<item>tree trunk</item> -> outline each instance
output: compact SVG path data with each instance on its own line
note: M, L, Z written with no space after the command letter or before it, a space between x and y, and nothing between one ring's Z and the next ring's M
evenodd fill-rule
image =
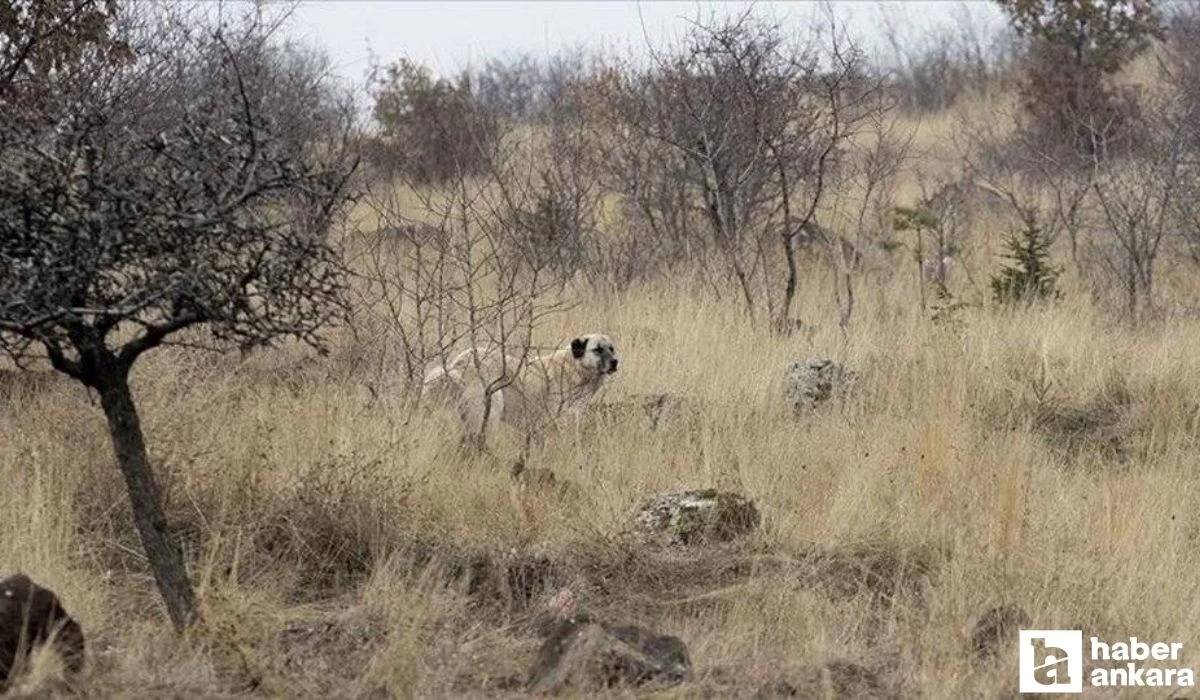
M109 367L97 381L102 407L106 417L117 461L125 481L131 504L135 524L140 536L149 564L174 627L181 631L194 622L196 613L195 598L180 549L170 540L166 518L150 465L139 418L128 383L128 369Z

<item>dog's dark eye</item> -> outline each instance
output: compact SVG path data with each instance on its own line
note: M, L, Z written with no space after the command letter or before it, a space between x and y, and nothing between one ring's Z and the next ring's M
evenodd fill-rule
M598 347L593 349L593 352L597 354L603 354L604 350Z

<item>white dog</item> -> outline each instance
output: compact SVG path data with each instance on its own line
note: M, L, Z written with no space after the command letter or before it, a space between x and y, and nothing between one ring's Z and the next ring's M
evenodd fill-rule
M425 376L423 395L430 401L456 405L469 433L477 436L486 419L489 429L502 420L531 433L557 423L563 416L570 416L578 426L591 399L617 369L619 362L612 339L602 334L587 334L575 338L566 346L548 355L535 354L524 358L514 358L495 349L469 349L461 352L443 366L434 367Z

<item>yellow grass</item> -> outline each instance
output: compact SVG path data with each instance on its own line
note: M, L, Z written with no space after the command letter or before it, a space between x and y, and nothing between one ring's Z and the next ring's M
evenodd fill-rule
M533 461L580 488L574 496L520 488L507 476L513 448L502 441L491 456L462 457L450 422L405 413L398 394L372 400L364 384L399 385L352 358L395 348L396 338L333 334L334 355L306 366L302 348L280 348L240 363L181 350L158 351L136 367L135 388L152 454L203 601L206 626L183 639L171 634L140 551L99 409L82 389L66 384L0 403L0 570L22 570L58 592L89 638L90 662L78 686L93 697L365 697L378 691L404 697L504 695L532 663L538 642L532 624L553 591L564 586L607 620L642 624L684 639L694 663L694 678L666 695L745 694L777 681L793 682L827 660L846 659L865 666L900 697L996 697L1016 690L1015 645L988 666L974 666L965 650L971 622L987 608L1005 602L1023 607L1038 628L1081 628L1103 637L1182 641L1185 664L1200 662L1198 444L1200 323L1188 319L1130 330L1076 289L1056 308L1013 313L970 307L937 324L917 308L915 269L900 255L864 282L848 339L840 334L828 273L813 262L803 280L798 314L818 330L783 338L748 320L734 291L719 299L685 277L608 296L575 289L576 306L541 329L539 341L552 344L580 332L604 331L616 339L622 366L601 401L657 392L687 397L699 408L699 428L655 431L635 419L585 434L579 443L552 438ZM657 560L622 539L639 502L660 491L710 487L741 490L756 500L765 522L751 540L698 556L687 576L654 578ZM855 568L802 576L814 551L860 563L862 548L928 563L927 575L885 605L871 599L873 583L849 598L831 593ZM810 356L832 357L861 373L852 395L802 421L789 416L781 394L787 363ZM494 581L472 587L462 580L474 561L493 573L521 561L549 561L556 575L528 601ZM42 656L18 691L66 693L52 658ZM977 281L993 271L997 237L985 222L974 238ZM935 147L949 128L946 116L922 125L921 143ZM740 575L715 576L721 561L752 562ZM959 277L954 291L963 299L986 296Z
M775 338L747 322L733 300L716 301L666 283L611 298L589 298L545 332L548 340L578 329L606 329L621 343L622 367L606 397L665 390L699 401L703 420L699 433L655 433L632 424L622 432L590 435L578 446L552 442L537 459L583 488L583 501L514 490L502 458L458 459L447 436L366 402L354 379L313 380L295 392L277 378L296 353L265 354L241 369L177 351L161 352L138 370L135 387L173 518L184 528L212 630L184 641L169 634L131 529L99 413L79 390L65 386L2 409L7 438L0 447L3 516L0 561L56 589L88 633L94 658L82 687L99 696L239 694L251 678L270 696L362 696L379 687L405 697L480 692L499 678L522 673L535 651L534 637L520 625L538 610L489 607L436 572L438 552L520 553L571 563L585 552L608 557L638 501L657 491L715 486L745 490L765 515L755 549L796 556L815 546L842 550L865 543L902 552L928 548L942 552L925 593L876 610L864 595L840 601L772 571L750 576L698 603L677 602L694 591L657 590L657 599L581 589L585 600L602 611L681 636L690 647L697 678L676 693L721 692L782 678L836 657L872 667L899 692L937 697L992 696L1015 687L1015 653L980 671L967 662L964 636L973 617L996 602L1018 603L1043 627L1082 627L1097 634L1195 642L1197 569L1196 416L1200 374L1189 357L1200 337L1196 324L1124 332L1082 305L1012 316L969 311L956 327L932 325L905 303L864 303L852 338L844 346L823 302L813 300L804 311L823 325L811 341ZM1127 392L1127 461L1121 465L1085 445L1073 456L1055 451L1060 436L1033 427L1040 380L1045 411L1081 409L1118 380ZM861 389L844 405L797 424L784 412L780 381L787 361L811 355L833 356L863 372ZM288 664L280 631L310 620L333 625L329 643L297 666ZM417 567L405 554L415 541L428 542L436 561ZM43 666L24 682L43 688L54 669Z

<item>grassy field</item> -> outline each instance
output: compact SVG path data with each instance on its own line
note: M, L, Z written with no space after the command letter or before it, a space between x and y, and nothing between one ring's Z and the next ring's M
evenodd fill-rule
M807 697L860 696L864 687L898 697L996 697L1017 691L1015 644L981 665L967 651L973 622L1000 603L1020 606L1038 628L1081 628L1100 637L1182 641L1187 666L1200 624L1200 507L1194 476L1200 467L1199 321L1177 315L1129 328L1070 279L1065 300L1055 307L1008 313L975 304L935 321L917 305L915 268L898 253L893 271L864 277L852 331L843 339L826 268L814 265L802 281L799 313L815 330L783 338L748 320L734 294L719 299L686 276L610 294L575 289L575 306L540 329L541 341L554 344L582 332L606 332L617 341L622 367L599 400L615 404L646 393L668 392L692 403L699 417L652 427L633 413L597 424L577 442L552 438L534 458L575 489L524 487L508 476L514 448L502 441L490 455L463 458L448 423L405 413L393 354L395 338L335 331L331 357L311 360L298 348L271 350L241 361L172 348L149 356L135 371L135 392L171 517L186 545L208 624L183 639L171 634L130 521L127 501L96 400L68 383L9 395L0 402L0 570L22 570L56 591L87 633L91 658L85 675L69 686L45 654L13 692L52 696L74 689L92 697L407 697L514 694L538 648L537 624L554 593L568 587L582 609L682 637L694 663L694 679L663 693L672 697L742 695L786 681ZM711 487L741 491L756 500L764 522L754 537L684 557L641 549L626 537L636 506L655 492ZM791 360L828 356L860 372L854 393L801 421L783 404L783 372ZM950 284L961 300L983 302L987 276L998 264L999 223L982 223L972 235L968 264L976 283L957 273ZM818 670L830 661L851 661L873 674L855 690ZM934 154L953 125L950 116L923 121L918 143ZM1186 298L1187 276L1164 269L1165 285Z

